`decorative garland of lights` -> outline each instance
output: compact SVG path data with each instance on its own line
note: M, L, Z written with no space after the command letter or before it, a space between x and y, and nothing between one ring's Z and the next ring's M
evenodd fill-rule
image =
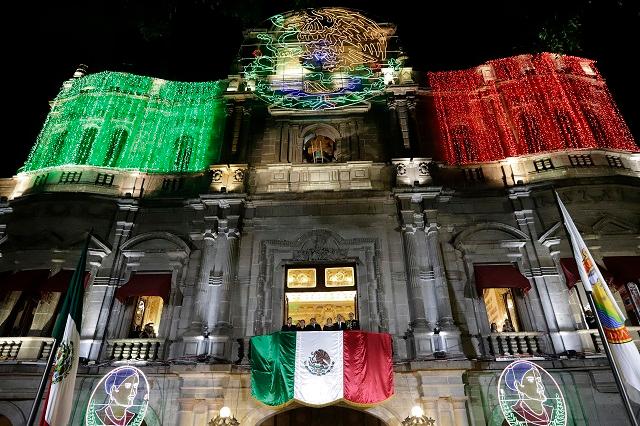
M196 83L177 82L117 72L101 72L66 82L55 100L42 129L22 171L27 172L65 165L85 165L163 173L173 173L202 171L210 164L218 160L222 144L225 119L223 94L227 81L220 81Z
M385 88L382 66L398 71L400 64L396 58L387 59L388 33L375 22L357 12L340 8L320 8L278 15L270 18L271 27L270 31L257 33L254 40L248 40L243 49L247 53L244 59L244 78L255 84L255 91L257 95L271 105L289 109L313 110L338 108L359 103L379 94Z
M544 53L537 55L524 55L490 61L483 67L489 78L484 77L480 67L461 71L435 72L427 74L432 90L441 138L440 157L450 164L465 164L498 160L508 157L551 151L574 149L607 148L637 152L638 148L593 61L581 58Z

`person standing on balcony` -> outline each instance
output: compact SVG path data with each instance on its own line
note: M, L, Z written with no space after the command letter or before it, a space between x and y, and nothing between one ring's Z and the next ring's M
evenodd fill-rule
M288 317L286 323L282 326L281 331L296 331L298 330L296 326L292 324L292 317Z
M585 311L585 317L587 325L589 329L593 329L597 328L597 324L596 319L594 314L591 310L590 308L586 308Z
M511 319L506 319L504 322L502 329L502 332L515 332L515 330L510 320Z
M347 329L350 330L360 330L360 327L359 322L355 317L354 313L352 312L351 312L347 315L349 316L349 320L347 320Z
M315 317L311 317L313 318L310 318L310 324L305 327L305 331L322 331L322 327L316 322L316 318Z
M304 331L305 329L305 320L303 319L299 321L297 325L297 331Z
M323 327L323 331L333 331L334 329L334 328L331 316L330 318L329 316L326 321L326 323Z
M338 314L336 318L336 323L334 323L334 330L336 331L345 330L347 329L347 325L345 321L344 322L344 317L340 314Z

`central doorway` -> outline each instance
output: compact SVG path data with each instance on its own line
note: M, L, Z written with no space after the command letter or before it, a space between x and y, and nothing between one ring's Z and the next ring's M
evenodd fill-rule
M284 301L284 314L283 323L288 317L292 317L294 324L303 319L308 325L310 318L316 318L317 323L323 326L330 317L331 322L336 322L336 317L340 313L346 321L349 313L354 313L355 319L358 319L357 292L357 286L355 270L355 264L328 264L326 265L302 265L290 266L286 268L286 277Z
M365 412L345 407L337 406L331 406L322 408L302 407L280 413L260 423L260 426L349 426L355 425L364 426L386 426L386 423L374 416Z

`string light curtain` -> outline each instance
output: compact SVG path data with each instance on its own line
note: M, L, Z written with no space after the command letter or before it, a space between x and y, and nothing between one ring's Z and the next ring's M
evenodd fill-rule
M219 160L224 131L225 116L223 95L227 81L199 82L177 82L118 72L100 72L66 82L54 102L42 129L22 171L27 172L65 165L85 165L159 173L174 173L203 171L209 164Z
M543 53L538 55L523 55L490 61L483 66L465 70L428 73L428 80L432 89L440 139L436 151L440 160L457 165L498 160L526 154L571 149L607 148L637 152L638 147L611 96L602 77L594 66L594 61L576 57Z

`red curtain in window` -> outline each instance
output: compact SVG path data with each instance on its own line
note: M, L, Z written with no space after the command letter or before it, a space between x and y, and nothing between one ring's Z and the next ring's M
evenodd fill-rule
M39 269L33 270L24 270L13 272L4 273L0 278L2 281L0 284L0 289L7 291L20 291L31 290L42 285L47 279L50 272L49 270Z
M115 296L119 301L124 303L128 297L139 296L157 296L162 297L165 303L168 303L171 287L171 281L172 275L169 271L164 273L134 273L126 284L117 289Z
M531 285L528 279L522 275L518 268L512 264L494 265L474 264L475 281L479 294L482 294L485 288L519 288L526 292L530 290Z
M62 270L50 277L46 281L42 281L39 287L39 290L44 291L59 292L63 292L67 289L74 272L74 270ZM90 276L89 272L84 272L84 285L86 289L86 287Z
M564 274L567 287L571 289L581 280L578 269L577 265L574 258L560 258L560 264ZM598 267L606 282L610 285L615 285L614 278L612 274L606 269L601 265L597 264Z
M28 290L54 292L62 292L66 291L74 271L72 270L62 270L49 278L50 270L46 269L38 269L34 270L24 270L14 272L10 271L0 274L0 290L11 291L24 291ZM86 287L89 277L89 273L85 272L84 282Z
M640 256L616 256L614 257L604 257L604 262L608 270L612 274L617 285L623 286L629 282L638 282L640 279Z

